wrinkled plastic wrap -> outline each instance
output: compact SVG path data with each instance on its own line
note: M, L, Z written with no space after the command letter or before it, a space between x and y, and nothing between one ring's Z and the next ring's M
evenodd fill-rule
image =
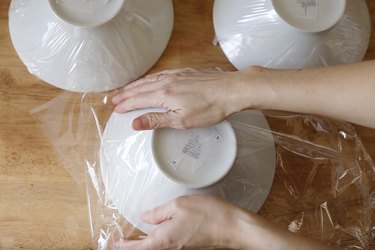
M247 118L252 116L263 117L259 111L245 111L240 118L235 116L229 118L238 138L242 138L238 143L239 150L236 163L242 170L239 175L226 176L215 194L243 207L256 211L263 205L258 213L287 230L337 246L341 249L370 249L374 247L375 209L375 166L355 130L353 126L348 123L315 116L278 112L264 112L272 130ZM109 249L114 241L120 238L133 239L140 239L146 235L127 220L122 209L126 207L128 212L141 213L140 197L150 198L148 191L157 188L160 194L165 191L161 183L155 184L157 173L145 165L147 140L138 140L146 135L144 132L138 132L134 138L125 138L121 141L102 140L107 137L105 130L113 110L110 100L111 96L103 94L87 94L82 96L66 92L50 102L34 110L33 114L41 123L47 136L60 156L64 166L71 175L86 188L87 194L91 232L94 246L99 249ZM114 153L105 157L118 162L109 175L103 168L103 144L112 148ZM264 166L264 171L254 168L258 178L246 178L249 159L252 165ZM110 186L122 185L133 188L114 197ZM257 182L252 180L263 179L275 170L271 189L262 186L264 181ZM267 152L268 162L255 162L261 152ZM122 170L131 168L130 175L123 179ZM145 177L140 183L137 174ZM232 188L236 193L225 193ZM271 151L263 151L271 146ZM141 172L146 171L146 176Z
M231 63L239 70L255 65L273 68L296 68L317 67L331 65L352 63L361 61L366 53L370 37L371 25L371 20L365 0L347 0L345 13L336 25L324 32L305 32L292 27L279 17L272 4L272 0L238 0L234 1L228 0L215 0L213 17L216 36L216 40ZM297 0L288 3L300 5L302 11L308 11L310 4L319 12L319 1L325 0L301 1Z
M168 43L173 27L173 6L171 0L126 0L120 12L111 20L103 25L89 28L76 26L62 20L54 13L47 0L12 0L9 10L9 29L13 44L20 58L31 73L46 82L62 89L75 92L101 92L116 89L138 78L151 68L160 57ZM59 4L67 4L71 5L73 1L58 1ZM99 2L91 1L91 5Z

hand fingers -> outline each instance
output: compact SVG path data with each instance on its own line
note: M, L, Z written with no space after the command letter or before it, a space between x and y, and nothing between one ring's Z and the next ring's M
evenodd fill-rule
M159 227L143 240L120 240L114 243L113 247L120 250L124 249L129 250L147 250L166 249L166 246L162 236L161 238L159 233L158 235L158 230L161 230L161 224ZM142 220L147 223L156 225L167 221L173 218L176 212L176 207L174 204L175 200L169 202L155 208L151 210L143 212L141 216Z
M121 240L114 243L113 248L117 250L149 250L162 249L162 241L157 239L154 239L149 236L142 240Z
M154 112L150 113L147 113L133 120L132 124L132 128L135 130L150 130L169 127L172 128L180 128L180 127L176 125L176 119L175 115L173 111L167 111L169 112L161 113Z
M200 70L192 68L188 68L171 70L167 70L152 74L145 77L137 84L134 85L139 85L139 83L159 81L174 75L175 76L186 76L184 77L191 76L189 77L196 76L201 76L205 74L224 72L221 68L217 67L216 68L212 68L200 69ZM126 89L136 86L132 85L128 87L128 85L123 88L127 88Z
M164 81L160 81L150 84L139 85L129 89L127 89L113 97L112 99L112 103L116 105L117 105L125 99L133 96L138 95L145 92L149 92L157 90L157 89L162 87L165 83Z
M185 129L184 125L179 118L179 114L175 111L161 112L162 113L155 112L147 113L137 118L132 122L132 126L134 130L148 130L169 127L180 129ZM141 94L136 97L129 98L124 100L116 107L114 111L119 113L126 112L137 109L150 108L165 108L162 102L158 96L148 92L144 94Z
M139 79L128 84L124 87L123 88L124 91L127 90L131 89L140 85L148 83L152 83L157 81L162 80L162 77L167 74L163 74L159 73L151 76L147 76Z
M129 84L123 88L123 92L115 96L112 100L113 104L117 105L123 100L127 98L143 92L155 90L159 88L165 84L172 81L177 81L181 78L194 77L199 77L201 81L204 80L212 80L211 78L212 74L216 74L224 71L219 68L211 68L199 70L191 68L185 68L183 69L167 70L152 74L133 82ZM170 80L163 81L167 79Z
M147 76L128 84L122 89L127 90L128 90L137 86L141 84L148 83L150 83L164 79L164 76L173 75L171 74L176 74L184 72L190 72L190 73L194 72L198 72L198 70L193 68L184 68L182 69L178 69L166 70L158 72L153 74L147 75Z
M166 70L151 74L146 76L145 78L152 78L158 75L167 75L176 74L184 72L189 73L198 72L200 71L194 68L179 68L181 69L176 69Z
M162 105L163 100L161 100L161 96L154 92L147 92L137 95L137 96L124 99L122 102L115 107L114 111L118 113L122 113L138 109L147 108L163 108Z
M208 68L199 70L194 68L186 68L178 69L166 70L150 74L142 78L132 82L123 87L124 90L129 89L144 83L147 82L152 82L157 81L162 79L161 77L164 75L169 76L167 75L172 75L177 74L175 75L183 74L202 73L223 72L224 72L224 70L218 67L214 67L216 68Z
M173 201L166 203L155 208L151 210L143 212L141 215L141 217L143 221L149 224L153 224L154 225L159 224L171 219L175 216L176 212L176 206L172 205L174 204Z

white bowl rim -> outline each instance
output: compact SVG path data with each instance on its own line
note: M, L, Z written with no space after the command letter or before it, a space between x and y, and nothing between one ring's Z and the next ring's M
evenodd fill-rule
M214 127L219 125L223 125L229 134L230 138L234 144L232 150L230 157L230 162L224 169L217 178L208 178L207 181L194 184L190 184L183 181L170 174L166 171L164 166L161 164L158 156L155 149L155 138L158 134L158 130L153 130L151 138L151 149L154 161L159 170L168 178L172 181L187 188L203 188L212 185L216 183L226 176L233 166L235 162L237 153L237 141L235 132L233 128L230 123L226 119L217 125L211 126Z

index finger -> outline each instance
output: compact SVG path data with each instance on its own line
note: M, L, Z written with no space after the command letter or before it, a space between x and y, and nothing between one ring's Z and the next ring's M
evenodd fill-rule
M168 75L177 74L182 72L186 73L191 72L196 72L199 70L192 68L183 68L181 69L177 69L165 70L151 74L132 82L123 87L123 90L128 90L132 88L142 84L155 82L159 80L163 80L158 78L161 75Z
M121 240L117 242L113 245L114 249L119 250L153 250L162 249L162 241L157 239L153 239L152 237L148 236L144 239L140 240Z

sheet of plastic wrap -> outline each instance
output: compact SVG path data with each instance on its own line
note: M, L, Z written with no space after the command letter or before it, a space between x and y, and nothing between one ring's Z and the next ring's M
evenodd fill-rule
M239 118L235 116L228 118L238 135L243 138L236 164L247 167L246 160L259 159L257 154L272 144L271 151L265 151L271 160L266 163L252 162L261 166L267 166L275 171L271 189L262 186L262 182L252 182L246 175L225 177L227 182L219 188L217 195L226 198L231 197L230 201L244 207L257 211L261 207L251 208L252 204L258 203L263 204L259 212L262 216L295 233L320 240L330 245L334 245L342 249L370 249L374 246L375 210L375 166L355 130L349 123L314 116L277 112L266 112L265 116L270 124L271 129L246 119L254 114L263 117L258 111L252 111ZM122 141L103 141L106 126L113 110L110 100L111 96L104 94L87 94L83 96L66 92L45 105L33 110L34 117L39 120L47 136L60 156L63 166L79 183L84 184L87 191L91 234L94 246L99 249L109 249L114 241L120 238L139 239L146 235L128 222L121 209L125 207L133 211L140 212L139 197L149 197L146 192L150 187L154 188L155 171L139 165L145 155L146 142L136 144L138 138L146 135L140 131L135 138L126 138ZM120 164L111 173L111 178L103 171L101 158L103 143L114 147L114 154L109 158L119 160ZM143 169L150 172L145 182L135 183L136 178L120 179L122 168L132 167L133 178ZM121 185L121 180L124 186L134 186L138 189L122 193L120 204L108 191L111 185ZM268 170L254 172L262 179L269 175ZM225 193L228 184L235 186L236 193ZM130 162L135 153L140 161ZM267 197L264 204L262 199ZM163 188L159 186L161 193Z
M363 59L370 39L371 23L367 5L365 0L347 0L344 14L335 26L323 32L307 32L296 29L282 20L274 9L271 0L238 0L234 1L228 0L215 0L213 18L216 36L216 40L231 63L238 69L243 69L253 65L263 66L273 68L298 68L315 67L358 62ZM319 4L324 0L302 1L289 1L290 4L299 5L303 11L314 5L315 11L319 12ZM287 1L279 1L286 3Z

